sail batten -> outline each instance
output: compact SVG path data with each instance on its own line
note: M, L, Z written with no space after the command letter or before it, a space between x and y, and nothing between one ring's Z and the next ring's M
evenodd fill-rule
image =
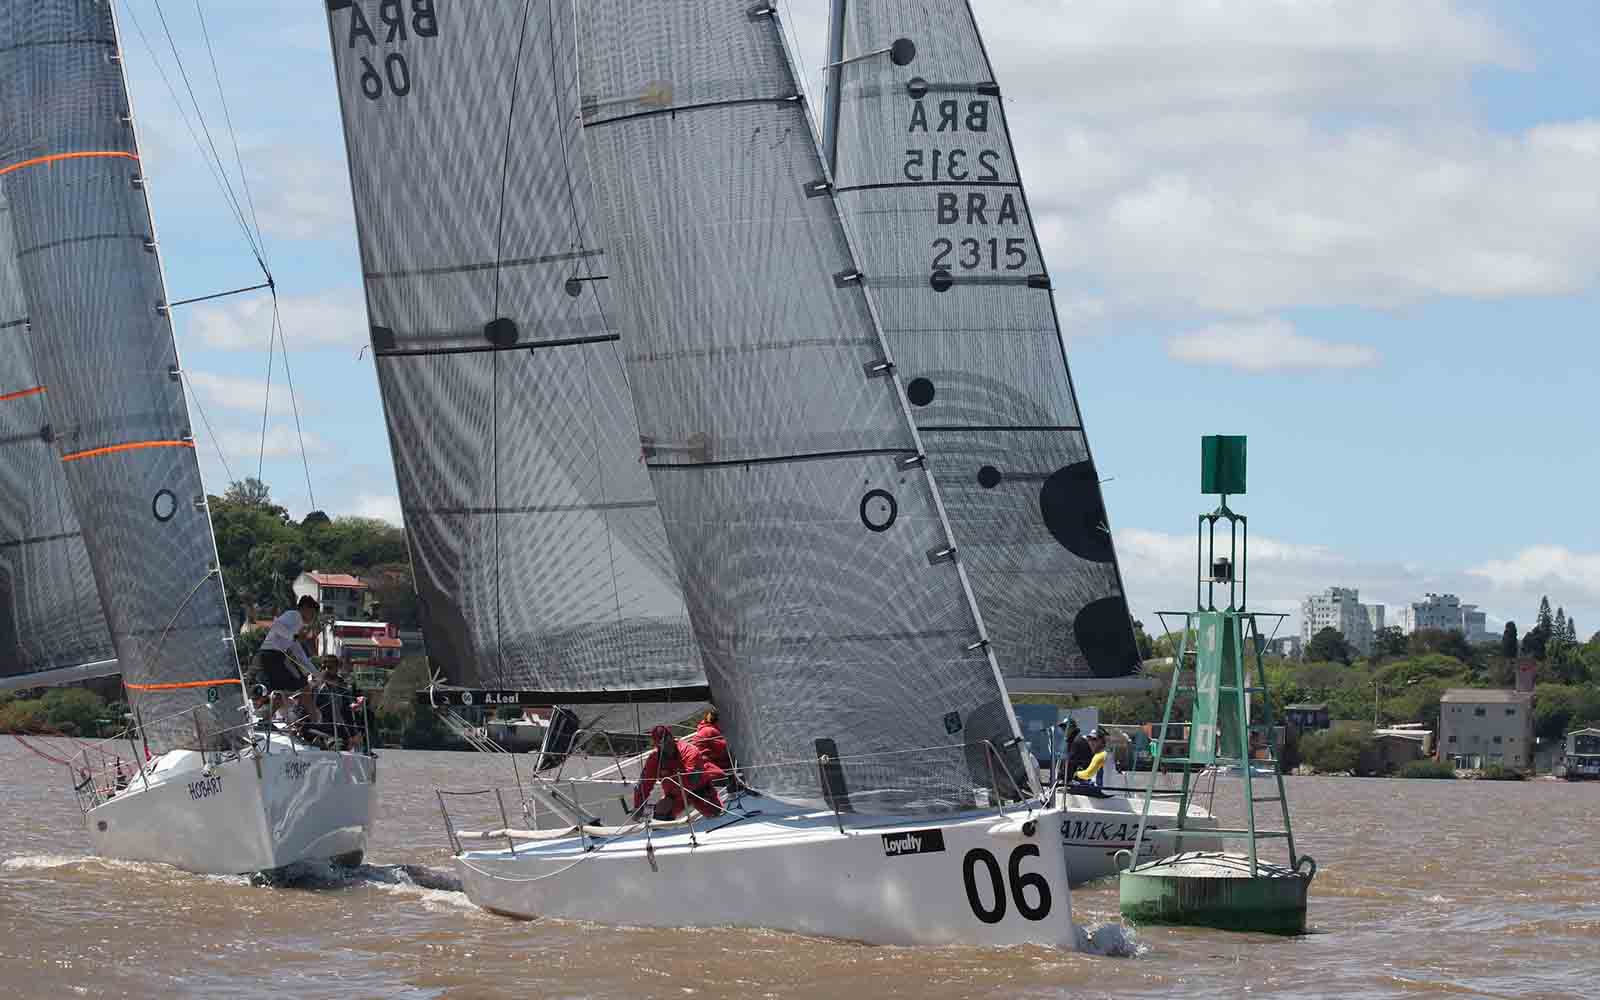
M835 0L841 8L839 65L831 71L830 102L837 102L834 191L862 251L863 281L873 290L885 331L945 496L948 514L992 642L1011 689L1034 692L1096 689L1137 672L1139 660L1099 483L1067 363L1049 280L994 76L967 0Z
M575 702L602 691L627 702L629 690L699 692L705 683L640 445L623 359L627 346L610 317L609 246L593 228L591 196L577 129L578 94L571 0L469 5L441 0L424 12L374 0L329 6L330 37L341 106L374 356L431 661L455 684L569 694ZM406 30L370 30L399 16Z

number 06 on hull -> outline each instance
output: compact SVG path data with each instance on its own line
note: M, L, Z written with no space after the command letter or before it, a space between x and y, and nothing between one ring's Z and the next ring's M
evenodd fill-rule
M769 928L886 945L1038 945L1075 948L1065 857L1059 835L1060 811L1021 807L930 818L851 816L840 827L833 812L801 812L773 800L744 798L740 814L687 826L658 827L648 836L641 830L600 830L546 840L517 840L518 831L457 832L462 840L512 834L516 849L464 851L455 858L467 894L479 906L514 917L550 916L636 926L733 926Z

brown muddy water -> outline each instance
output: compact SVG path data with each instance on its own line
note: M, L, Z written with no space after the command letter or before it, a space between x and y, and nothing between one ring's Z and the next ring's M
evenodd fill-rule
M35 757L9 736L0 741L0 997L438 998L623 997L1186 997L1241 993L1338 998L1452 996L1580 997L1600 995L1600 784L1455 782L1320 778L1289 780L1298 845L1321 864L1309 904L1312 933L1296 939L1160 928L1120 929L1114 880L1072 892L1074 917L1102 942L1132 939L1132 957L1061 953L1043 949L914 949L873 947L769 932L622 929L556 921L516 922L477 911L457 889L432 789L512 783L504 761L469 754L389 751L381 753L379 816L367 865L353 871L307 870L286 887L264 887L242 877L199 877L159 866L91 859L79 812L60 768ZM1216 806L1227 819L1237 780L1220 786Z

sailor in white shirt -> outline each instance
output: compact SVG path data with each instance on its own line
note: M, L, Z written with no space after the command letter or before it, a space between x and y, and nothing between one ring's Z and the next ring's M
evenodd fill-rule
M299 641L314 626L320 609L317 601L308 595L300 599L296 608L284 612L274 619L256 656L256 665L262 682L273 692L296 692L296 698L309 714L313 709L308 689L308 680L317 670Z

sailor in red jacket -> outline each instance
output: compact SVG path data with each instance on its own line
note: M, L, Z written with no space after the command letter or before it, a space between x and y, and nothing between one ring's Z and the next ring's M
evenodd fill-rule
M724 808L714 783L725 777L725 772L713 762L703 750L692 742L675 740L667 726L656 726L651 733L654 750L646 760L634 796L633 805L636 812L644 806L658 779L662 783L663 797L654 810L655 819L676 819L690 804L706 817L720 816Z
M694 734L690 739L707 756L710 761L725 772L733 771L726 740L720 730L718 709L710 707L705 712Z

